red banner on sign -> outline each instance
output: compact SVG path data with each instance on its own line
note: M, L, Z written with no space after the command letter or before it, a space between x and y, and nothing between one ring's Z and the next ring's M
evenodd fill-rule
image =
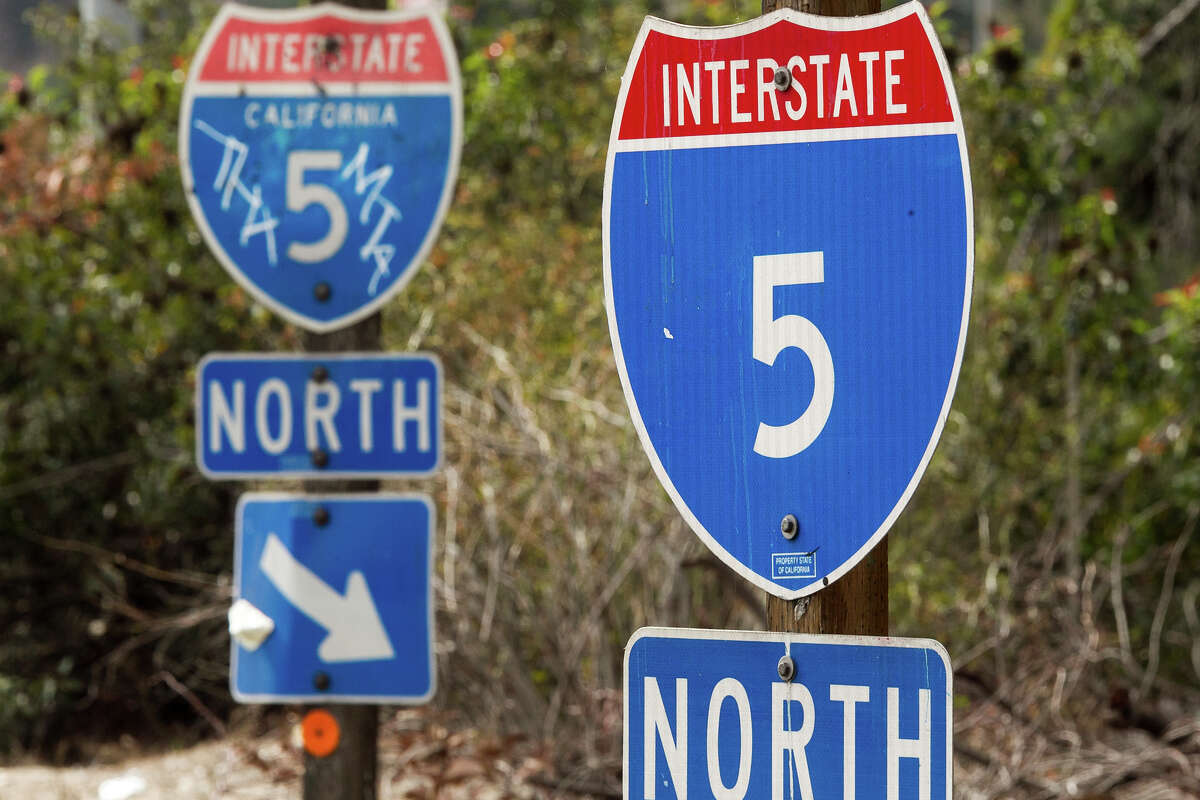
M427 17L384 24L350 20L328 15L292 22L263 22L232 17L218 33L199 77L201 81L238 82L290 82L311 80L353 82L405 82L438 83L447 81L447 71L437 38Z
M632 77L619 136L620 140L851 128L856 127L953 122L954 114L942 80L942 71L920 18L915 13L884 26L859 30L819 30L780 19L742 37L701 39L677 37L655 30L649 32ZM776 84L777 71L785 70L782 87Z

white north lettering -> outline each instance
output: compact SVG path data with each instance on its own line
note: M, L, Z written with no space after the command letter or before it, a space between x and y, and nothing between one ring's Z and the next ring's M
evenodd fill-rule
M350 382L350 389L359 395L360 449L365 453L373 452L374 438L372 404L372 395L382 390L382 381L375 379L355 379Z
M772 741L771 794L772 800L785 800L784 781L786 772L790 787L794 775L802 800L814 800L811 778L805 749L812 737L815 727L815 713L813 699L809 690L799 682L773 682L772 687ZM791 707L794 702L800 703L802 717L799 729L792 728ZM791 763L791 771L786 766L789 755ZM785 797L794 796L790 791Z
M331 381L316 382L310 381L306 384L305 401L305 439L307 450L312 451L320 447L320 438L318 434L318 425L322 430L330 452L336 453L341 451L341 443L334 422L334 417L340 408L341 398L340 389Z
M207 380L203 412L207 430L203 439L209 453L260 451L279 456L290 449L299 430L295 422L303 424L303 443L307 451L323 448L334 454L348 449L367 454L383 449L396 453L409 452L429 453L433 450L435 414L432 379L415 378L415 405L406 404L406 381L393 380L391 403L379 404L379 420L375 416L377 397L386 391L385 382L378 378L355 378L342 385L331 380L306 382L304 390L293 393L286 382L276 377L249 384L243 378L230 381ZM253 394L253 421L248 421L249 394ZM357 396L357 402L342 402L347 391ZM357 413L357 436L347 432L352 430Z
M232 450L238 454L245 451L245 383L239 380L233 382L233 405L232 410L219 381L209 381L209 449L214 453L220 453L222 449L222 432L228 437Z
M715 800L743 800L748 790L753 756L753 730L749 700L744 685L735 679L727 677L718 682L714 688L709 702L707 724L707 764L709 784ZM713 756L720 752L719 741L721 708L727 698L734 700L738 712L739 734L739 755L737 776L732 786L726 786L721 774L719 759Z
M672 733L657 679L647 675L644 679L644 703L643 750L645 754L643 776L643 793L645 800L656 800L657 782L657 768L656 741L661 742L669 773L678 798L687 798L687 679L680 678L675 681L676 693L675 734Z
M292 399L287 384L280 379L274 378L264 382L257 392L255 421L258 440L263 449L269 454L278 455L287 450L291 443L292 433ZM279 409L279 421L278 430L274 433L270 430L268 416L270 402L274 397Z
M843 703L843 800L855 800L856 790L855 756L856 752L856 704L860 702L868 702L870 698L869 686L831 684L830 689L830 700Z
M899 800L899 762L901 758L914 758L918 760L918 800L931 800L931 768L932 764L931 745L932 734L931 711L931 692L927 689L918 689L918 735L916 739L902 738L899 733L899 688L888 686L887 693L886 800Z
M841 774L840 800L856 800L858 777L864 778L864 795L883 800L931 800L933 767L932 690L924 688L904 691L905 732L915 731L915 738L900 736L901 689L852 684L827 684L829 704L821 703L821 718L811 690L799 681L771 683L769 752L762 741L755 748L755 733L766 738L765 719L755 719L768 712L763 705L753 706L745 684L733 677L691 685L698 708L689 709L689 679L675 677L673 715L668 712L662 691L671 678L646 676L642 677L642 791L643 800L687 800L690 782L707 775L707 787L690 786L694 794L721 800L744 800L749 796L767 796L765 771L769 769L769 800L815 800L817 785L835 793L836 777ZM901 760L916 759L916 781L906 774L904 797L900 797ZM701 713L706 726L691 725L691 733L704 732L701 742L689 736L689 718ZM858 719L863 715L870 724L859 732ZM858 768L862 764L876 765L882 761L881 769ZM841 759L837 759L837 741L841 743ZM755 792L750 791L751 778L755 776ZM840 724L835 709L841 704ZM881 710L887 714L879 724Z
M407 441L405 431L407 422L414 421L417 427L417 449L421 452L428 452L431 447L430 408L430 398L431 386L428 380L422 379L417 381L417 405L412 407L405 405L405 380L396 380L393 384L393 447L398 452L407 450Z

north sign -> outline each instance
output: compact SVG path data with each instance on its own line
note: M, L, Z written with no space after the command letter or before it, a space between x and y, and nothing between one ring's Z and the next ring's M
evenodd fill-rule
M829 19L783 9L739 25L700 29L647 18L636 41L621 88L609 146L603 215L606 296L612 345L633 421L657 475L685 519L716 555L747 579L779 597L793 598L813 593L848 571L884 536L910 498L933 453L949 411L965 341L972 275L972 209L962 122L944 57L922 6L914 1L879 15Z
M441 398L442 386L440 361L430 354L355 353L346 352L313 354L217 353L207 355L198 366L195 391L196 459L203 474L212 479L249 479L265 477L344 478L427 477L441 466L442 446Z
M191 210L208 245L231 275L262 303L291 322L320 333L349 325L378 309L413 277L432 245L449 203L459 160L462 120L460 78L451 38L439 16L430 11L369 12L327 4L284 10L271 10L223 4L196 53L184 90L179 130L181 168Z
M327 495L252 493L240 497L237 512L234 588L237 606L248 604L271 623L271 631L262 642L247 646L234 638L231 655L231 691L238 702L426 703L435 689L433 607L431 591L433 504L426 496L382 493Z
M816 798L896 798L900 800L950 800L952 776L952 672L945 649L933 640L839 636L807 636L776 633L648 628L635 632L625 651L624 798L650 800L696 797L812 800Z

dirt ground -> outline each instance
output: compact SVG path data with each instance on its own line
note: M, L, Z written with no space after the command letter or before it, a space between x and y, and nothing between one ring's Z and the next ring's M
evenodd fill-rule
M58 768L36 765L0 766L0 798L26 800L299 800L303 765L298 723L291 717L266 735L231 734L220 740L160 754L118 757L111 753L97 758L95 764ZM587 786L571 785L552 777L541 747L519 737L491 738L470 729L453 730L418 711L407 710L385 715L380 734L379 800L535 800L556 796L588 797ZM599 796L617 797L620 793L614 779L611 786L603 782L592 787Z
M224 741L204 744L176 752L130 759L116 764L57 768L41 766L0 767L0 797L45 800L114 800L122 795L121 786L131 787L123 793L130 800L152 800L156 799L195 800L214 798L237 798L269 800L298 797L298 778L276 780L243 755L243 747L258 752L273 761L299 761L277 742L265 741L239 743ZM145 788L139 791L133 788L139 785L139 777Z
M1047 743L1054 737L1014 724L1012 717L964 713L955 731L955 797L967 800L1074 797L1102 800L1186 800L1200 796L1200 715L1185 713L1156 736L1142 730L1105 728L1104 736L1074 739L1070 747L1056 750ZM87 765L59 768L36 765L0 766L0 800L300 800L303 764L298 715L288 713L256 733L242 732L184 749L140 756L133 742L102 747ZM556 773L548 745L517 736L490 736L424 710L408 709L381 713L378 800L526 800L620 798L619 765L610 758L572 774Z

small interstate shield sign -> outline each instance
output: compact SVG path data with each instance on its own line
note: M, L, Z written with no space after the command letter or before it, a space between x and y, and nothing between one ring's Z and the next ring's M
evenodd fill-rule
M291 322L320 333L343 327L372 313L408 282L433 244L451 196L461 145L461 92L456 56L445 24L432 12L366 12L325 4L289 10L263 10L228 3L222 7L196 53L185 88L179 130L181 168L191 210L210 248L233 277L260 301Z
M760 587L785 599L811 594L845 573L883 537L910 498L932 454L948 413L964 347L972 274L972 210L962 123L945 60L923 7L915 1L874 16L830 19L781 10L729 28L694 28L648 18L640 31L625 74L610 140L604 203L605 280L610 332L631 416L658 477L692 528L724 562Z

